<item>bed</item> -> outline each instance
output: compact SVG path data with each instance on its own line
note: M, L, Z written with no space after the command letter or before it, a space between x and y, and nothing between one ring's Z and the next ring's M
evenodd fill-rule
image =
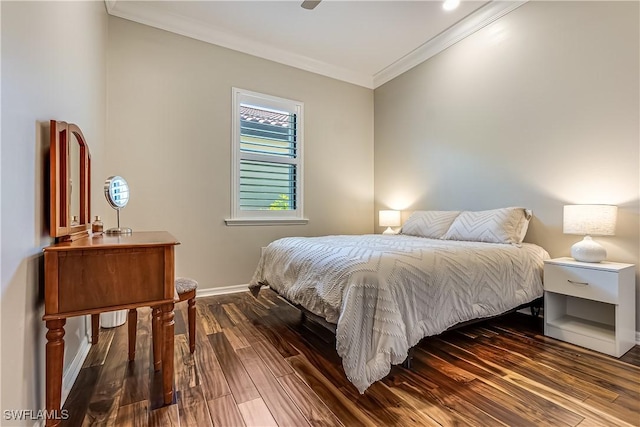
M398 235L343 235L316 237L289 237L274 241L265 248L250 284L254 290L266 284L289 301L336 325L336 349L342 360L346 375L360 393L389 373L392 364L402 363L407 357L409 350L424 337L438 334L459 323L497 315L538 299L543 294L542 277L543 260L550 257L544 249L536 245L522 242L524 225L520 216L527 217L527 211L519 208L507 209L519 209L508 227L505 221L491 225L493 237L482 238L472 233L476 241L471 241L468 233L458 239L455 234L458 219L466 212L445 213L450 216L436 227L430 215L441 219L446 214L433 211L419 211L420 222L413 214ZM495 232L506 229L513 236L512 242L503 235L496 239Z

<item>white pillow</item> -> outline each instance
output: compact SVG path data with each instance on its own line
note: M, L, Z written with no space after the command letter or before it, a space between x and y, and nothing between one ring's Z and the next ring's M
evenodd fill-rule
M457 216L444 236L443 239L495 243L517 244L521 243L527 230L531 212L523 208L513 207L481 211L464 211Z
M455 219L461 213L458 211L415 211L408 218L402 228L401 233L403 234L436 239L441 239L447 231Z

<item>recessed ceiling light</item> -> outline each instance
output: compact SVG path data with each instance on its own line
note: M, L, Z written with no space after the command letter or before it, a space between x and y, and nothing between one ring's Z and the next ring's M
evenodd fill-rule
M456 9L459 5L460 4L460 0L445 0L443 4L443 9L448 11Z

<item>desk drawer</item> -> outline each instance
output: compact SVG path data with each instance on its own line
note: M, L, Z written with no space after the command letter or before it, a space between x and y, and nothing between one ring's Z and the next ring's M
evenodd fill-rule
M604 302L614 304L618 304L618 274L614 272L567 266L547 264L544 271L544 287L546 291Z
M163 247L152 247L148 248L112 249L103 250L71 251L59 254L58 283L59 313L66 313L164 299L165 281L165 256Z

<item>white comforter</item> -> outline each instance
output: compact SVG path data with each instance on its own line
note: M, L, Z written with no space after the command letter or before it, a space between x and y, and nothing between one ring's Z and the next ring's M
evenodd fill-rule
M341 356L346 376L362 394L373 383L389 374L391 365L403 362L411 348L423 337L437 334L460 322L500 314L543 295L542 277L543 259L550 257L545 250L533 244L512 245L439 240L401 235L363 235L302 238L284 238L273 242L264 251L250 286L267 285L292 301L336 324L337 353Z

